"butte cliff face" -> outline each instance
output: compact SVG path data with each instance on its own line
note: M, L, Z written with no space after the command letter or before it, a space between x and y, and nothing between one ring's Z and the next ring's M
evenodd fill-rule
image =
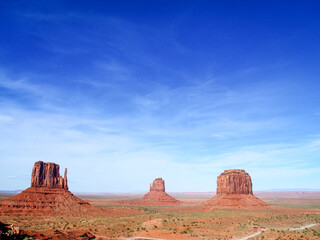
M240 169L229 169L231 170L226 170L217 177L217 195L210 199L204 203L204 207L208 209L227 208L242 208L247 209L262 208L267 206L267 204L253 195L252 188L252 183L250 175L244 170Z
M34 165L32 172L31 181L31 187L42 187L55 188L59 188L68 190L67 177L67 169L65 169L65 171L64 178L61 177L59 171L59 165L54 163L46 163L41 161L37 161Z
M165 183L163 179L161 178L157 178L153 181L152 186L150 183L150 192L153 191L165 192Z
M252 183L250 175L244 170L238 169L229 169L231 170L226 170L218 176L217 181L217 194L253 194L252 191Z
M4 200L0 202L0 215L39 215L62 214L76 215L80 213L89 213L96 210L96 209L88 203L76 197L68 190L67 175L67 169L65 169L64 178L60 176L59 169L59 165L54 163L47 163L40 161L34 164L31 177L31 187L12 197Z

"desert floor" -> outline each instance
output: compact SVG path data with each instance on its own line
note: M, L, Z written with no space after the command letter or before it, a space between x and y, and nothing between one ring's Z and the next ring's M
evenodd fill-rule
M200 203L212 197L214 193L168 193L185 203L179 206L139 206L118 204L119 200L138 198L142 194L75 194L79 197L88 201L93 205L106 210L106 214L98 216L44 216L40 217L22 216L0 216L0 222L13 224L23 230L34 232L40 232L50 237L60 232L89 232L95 235L97 239L225 239L320 239L320 192L314 191L298 192L256 192L255 195L271 205L268 209L258 210L220 210L204 211ZM1 195L0 200L10 196L11 195Z

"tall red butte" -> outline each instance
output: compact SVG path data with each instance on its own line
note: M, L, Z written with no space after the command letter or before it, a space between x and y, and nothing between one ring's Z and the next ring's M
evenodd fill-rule
M231 170L226 170L217 177L217 195L210 199L204 203L204 207L208 209L228 208L235 209L239 208L242 209L250 209L263 208L269 205L254 196L252 190L252 183L250 175L244 170L240 169L229 169Z
M76 197L68 190L67 173L67 169L65 169L64 177L60 176L59 169L59 165L54 163L47 163L39 161L34 164L31 177L31 187L12 197L4 200L0 202L0 215L35 215L60 214L68 214L75 215L79 213L88 213L96 209L88 203Z

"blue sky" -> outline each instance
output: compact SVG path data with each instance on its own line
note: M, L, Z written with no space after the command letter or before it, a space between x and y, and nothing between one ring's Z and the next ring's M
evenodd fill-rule
M57 162L61 168L67 167L71 192L126 192L147 191L149 183L156 177L163 177L168 191L216 191L216 177L225 169L238 168L246 169L252 177L254 190L307 188L319 190L320 176L320 27L320 4L316 1L238 1L103 1L13 1L0 1L0 131L0 190L24 189L30 186L30 174L35 161Z

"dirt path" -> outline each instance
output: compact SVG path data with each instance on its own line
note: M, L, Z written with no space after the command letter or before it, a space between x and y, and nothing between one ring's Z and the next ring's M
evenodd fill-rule
M267 228L262 229L262 230L247 236L246 236L242 238L237 239L239 240L246 240L252 238L261 234L267 230L269 229ZM130 238L122 238L125 240L139 240L137 239L144 240L166 240L164 239L155 238L141 237L134 237ZM311 224L303 226L296 228L289 228L290 231L300 230L304 230L305 228L309 228L318 225L318 223L314 223L316 224ZM279 229L278 229L276 230L281 230Z
M268 229L266 228L261 231L259 231L255 233L244 237L239 239L240 240L246 240L254 237L261 234ZM311 224L303 226L296 228L289 228L288 230L292 231L299 230L305 230L303 229L308 228L318 225L318 223L314 223L316 224ZM275 229L278 230L285 230L283 229Z
M300 230L304 230L305 228L309 228L317 225L319 224L311 224L297 228L289 228L290 231Z
M246 240L254 237L261 234L262 233L268 229L266 228L262 230L250 235L239 239L240 240Z

